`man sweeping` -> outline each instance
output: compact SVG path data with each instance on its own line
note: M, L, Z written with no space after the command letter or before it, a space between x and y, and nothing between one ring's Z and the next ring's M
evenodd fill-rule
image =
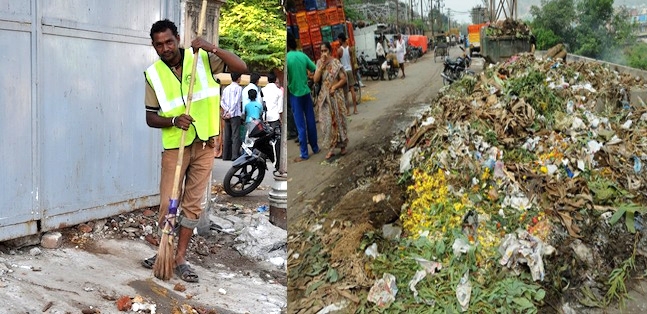
M201 207L212 169L215 153L215 138L219 132L219 84L214 80L213 75L224 71L226 66L230 71L242 73L247 71L247 66L238 56L200 38L193 40L191 45L194 50L198 50L197 67L190 113L185 115L186 103L194 56L192 50L179 47L180 38L176 25L167 19L154 23L150 31L153 46L160 59L145 70L145 97L146 121L149 127L161 129L163 149L161 167L159 227L163 228L168 210L172 191L182 132L186 132L184 149L179 183L181 216L176 222L177 244L174 261L174 271L177 276L186 282L198 282L198 276L186 261L186 250L203 208ZM142 261L142 265L147 268L153 268L157 255Z

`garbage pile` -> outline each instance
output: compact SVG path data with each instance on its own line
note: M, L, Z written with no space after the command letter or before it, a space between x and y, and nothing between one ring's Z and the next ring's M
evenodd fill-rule
M490 24L487 26L485 32L488 37L495 37L512 36L518 38L528 38L531 34L530 28L527 24L520 20L515 20L511 18L506 18L508 19L498 21Z
M442 309L491 311L534 312L545 306L558 306L563 298L574 300L580 306L606 306L623 298L626 277L634 269L644 269L644 259L639 257L647 246L642 215L647 211L646 199L647 172L642 165L647 161L647 107L642 101L630 102L631 89L645 89L645 79L612 71L600 64L580 62L565 64L560 59L539 59L530 54L522 54L484 70L479 76L468 77L442 89L429 110L406 130L401 169L403 178L408 178L408 200L401 214L404 240L395 245L385 244L384 259L374 259L370 268L376 279L386 272L396 277L401 292L393 300L415 307L416 299L405 287L419 268L413 259L422 257L441 264L443 269L416 285L417 292L426 300L420 306L432 303Z

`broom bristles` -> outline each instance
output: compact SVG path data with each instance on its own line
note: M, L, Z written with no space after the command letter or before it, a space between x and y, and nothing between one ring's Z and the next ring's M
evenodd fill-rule
M167 222L164 229L159 246L156 260L153 269L154 276L159 279L166 281L170 279L173 275L173 267L175 254L174 249L174 240L173 231L170 223Z

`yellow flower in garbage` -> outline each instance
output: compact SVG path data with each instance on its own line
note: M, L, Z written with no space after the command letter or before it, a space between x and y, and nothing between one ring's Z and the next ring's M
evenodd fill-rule
M488 168L486 167L481 175L481 181L485 181L489 179L490 177L490 168Z

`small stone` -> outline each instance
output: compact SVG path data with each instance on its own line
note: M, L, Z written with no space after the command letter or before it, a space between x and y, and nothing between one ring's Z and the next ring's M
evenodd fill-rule
M224 295L227 293L225 289L221 288L217 291L220 291L218 292Z
M85 233L89 233L93 231L93 229L90 225L86 224L82 224L78 225L78 230L81 232Z
M119 298L116 303L119 311L128 311L130 310L132 306L132 302L130 297L128 296L123 296Z
M35 247L31 249L30 248L29 254L33 256L37 256L41 254L42 252L39 248Z
M49 249L55 249L60 247L62 243L62 234L59 232L49 232L45 234L44 234L41 239L41 247Z
M151 217L157 214L153 211L149 209L145 209L147 210L144 210L143 215L146 217Z
M174 287L173 289L176 291L182 292L186 291L186 287L182 284L181 283L177 283Z

